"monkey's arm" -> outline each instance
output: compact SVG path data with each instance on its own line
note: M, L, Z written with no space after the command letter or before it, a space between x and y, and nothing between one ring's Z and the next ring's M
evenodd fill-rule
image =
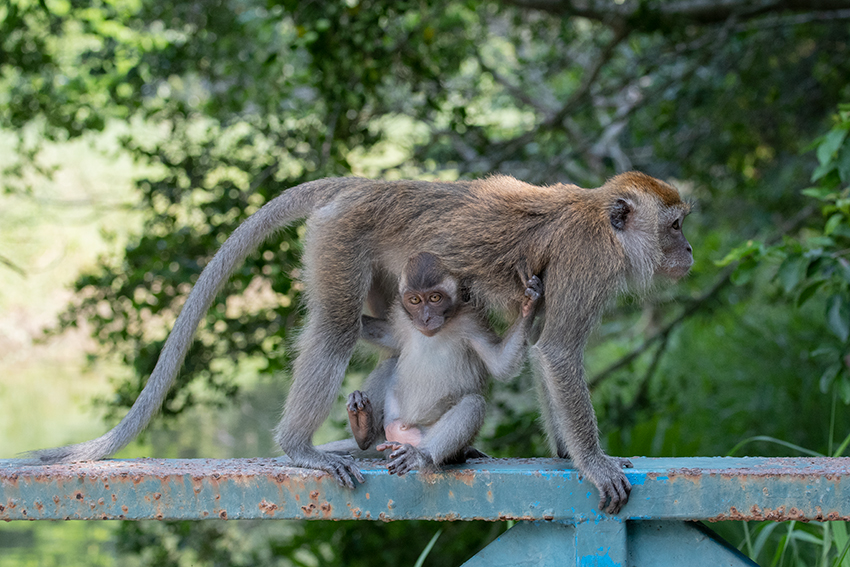
M525 351L526 340L533 321L536 309L543 292L542 283L535 275L528 279L520 315L501 340L487 328L482 329L482 333L471 333L469 339L470 345L485 365L489 373L497 380L507 380L517 375L521 368Z
M392 326L390 322L384 319L380 319L365 315L361 315L361 325L360 338L376 346L383 347L395 352L399 352L400 346L392 331Z

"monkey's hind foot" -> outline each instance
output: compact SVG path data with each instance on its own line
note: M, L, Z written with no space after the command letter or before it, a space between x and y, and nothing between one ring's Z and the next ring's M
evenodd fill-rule
M387 443L378 445L377 450L381 451L392 450L389 456L388 469L389 473L401 476L413 470L420 470L430 472L436 470L433 460L427 452L409 444Z
M373 428L373 412L371 403L368 397L364 392L358 391L354 391L348 396L347 407L350 425L353 436L359 448L365 450L371 446L375 439Z
M342 486L353 489L355 485L352 479L357 480L360 484L366 481L356 462L351 456L336 454L318 450L312 447L294 451L288 451L287 454L296 467L322 470L329 473Z
M484 459L490 459L490 456L475 448L471 446L467 446L462 452L462 454L464 461L471 459L481 458Z

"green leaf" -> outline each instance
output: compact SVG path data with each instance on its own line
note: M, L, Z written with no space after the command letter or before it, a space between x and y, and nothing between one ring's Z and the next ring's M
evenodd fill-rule
M722 260L715 262L716 266L723 267L729 265L757 253L761 255L763 251L763 242L751 240L745 244L734 249L727 254Z
M839 381L839 390L842 400L846 405L850 405L850 381L845 377Z
M748 283L751 281L756 269L758 266L757 262L751 257L746 259L739 264L730 278L733 284L740 286Z
M828 393L831 386L841 369L841 362L835 362L826 369L822 375L819 382L821 393Z
M825 226L824 231L825 235L832 235L845 218L843 214L839 213L834 213L828 220Z
M836 162L837 167L840 179L844 184L850 183L850 144L844 144L839 151Z
M841 295L837 294L830 298L827 315L827 322L830 329L842 342L846 342L850 333L850 301Z
M830 188L820 186L816 187L812 187L804 189L800 192L804 195L820 200L832 200L835 196L835 191Z
M825 135L816 152L817 157L820 164L824 165L830 162L842 144L847 134L847 128L836 127Z
M796 303L798 307L802 306L810 299L814 296L817 291L825 282L825 280L818 280L809 284L801 291Z
M827 236L816 236L808 239L806 244L813 249L806 254L811 254L812 257L823 255L823 251L818 248L829 248L835 246L835 240Z
M838 354L838 350L832 346L826 346L819 348L812 352L811 355L814 359L816 357L835 358Z
M828 174L834 169L835 169L835 165L831 162L819 165L818 165L813 172L810 181L815 182L820 180Z
M809 262L809 260L801 256L790 256L781 264L776 277L782 287L786 295L796 288L805 277Z
M850 282L850 263L844 258L838 258L837 263L839 267L840 272L846 281Z
M840 552L846 548L850 542L848 539L847 527L845 522L831 522L830 524L833 529L833 536L835 540L837 550ZM850 558L839 558L841 562L838 564L842 567L850 567Z

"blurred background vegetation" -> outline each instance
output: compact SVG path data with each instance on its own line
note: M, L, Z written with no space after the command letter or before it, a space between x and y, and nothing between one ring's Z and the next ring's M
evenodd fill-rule
M586 358L603 440L611 454L658 456L843 454L850 429L850 106L850 22L850 0L756 2L752 0L623 0L385 1L197 0L169 3L150 0L8 0L0 5L0 283L0 392L5 410L0 416L0 454L88 439L116 421L139 393L192 282L226 236L269 198L298 183L326 176L460 179L502 172L536 184L568 182L591 188L623 170L635 169L672 181L696 207L684 226L697 256L692 276L641 301L626 297L604 318ZM271 456L278 453L270 434L287 388L291 333L299 323L298 228L271 240L234 275L203 324L181 376L154 428L120 456ZM458 565L506 529L502 523L354 522L130 522L121 524L0 524L0 564L127 565L335 565L412 564L439 529L444 530L424 564ZM842 565L850 567L845 524L727 524L712 526L763 565ZM492 407L479 445L494 456L547 456L530 375L491 391ZM316 439L320 442L343 436L342 405ZM356 386L372 363L367 355L354 362L344 391Z

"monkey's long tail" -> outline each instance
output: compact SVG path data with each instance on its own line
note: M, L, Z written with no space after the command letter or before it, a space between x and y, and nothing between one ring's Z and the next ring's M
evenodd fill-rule
M348 178L344 179L325 179L306 183L289 189L268 203L241 224L227 240L202 272L187 300L162 350L156 366L143 390L125 417L111 430L97 439L73 445L30 452L27 456L29 464L51 464L101 459L114 453L128 445L148 423L161 406L181 367L192 342L196 329L217 295L232 273L263 242L274 233L311 213L330 201L343 190L366 181Z

